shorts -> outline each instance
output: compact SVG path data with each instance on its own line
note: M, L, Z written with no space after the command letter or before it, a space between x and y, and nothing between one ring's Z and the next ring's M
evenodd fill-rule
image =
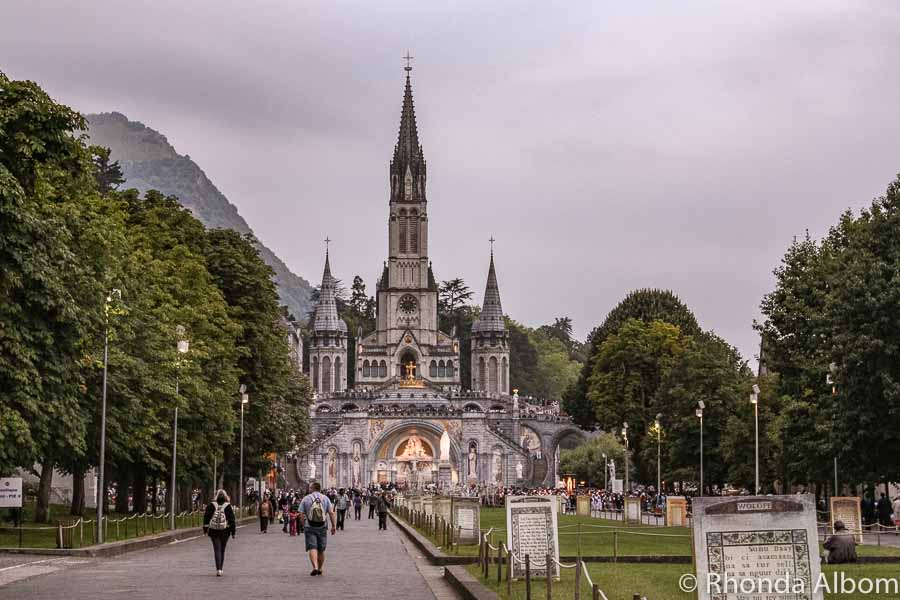
M316 527L306 526L304 529L306 551L315 550L319 552L323 552L326 550L327 540L327 526Z

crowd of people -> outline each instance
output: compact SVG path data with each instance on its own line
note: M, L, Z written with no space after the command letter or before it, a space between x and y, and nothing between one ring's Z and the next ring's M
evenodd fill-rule
M278 492L266 491L260 497L256 494L251 495L259 522L260 534L268 534L270 524L277 522L282 525L282 533L292 537L303 536L306 551L312 567L311 576L323 576L328 535L345 530L348 520L362 520L363 507L368 507L368 519L378 519L378 531L387 530L387 513L393 505L396 489L392 486L373 485L365 489L347 488L333 488L323 491L320 484L313 482L307 494L291 489ZM224 490L219 490L214 499L205 509L203 530L211 539L217 576L222 576L227 542L236 536L236 522L234 512L227 494Z

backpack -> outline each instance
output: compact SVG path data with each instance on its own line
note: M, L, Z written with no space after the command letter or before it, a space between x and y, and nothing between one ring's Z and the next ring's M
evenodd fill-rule
M210 520L208 527L211 530L224 530L229 527L225 509L230 505L227 502L221 505L214 503L215 510Z
M325 525L325 512L320 494L313 496L313 502L309 514L309 521L311 526L321 527L321 526Z

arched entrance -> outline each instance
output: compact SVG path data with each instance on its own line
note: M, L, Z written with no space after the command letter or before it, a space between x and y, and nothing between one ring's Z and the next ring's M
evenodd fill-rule
M412 349L406 349L401 353L398 366L398 372L401 379L413 380L418 378L419 374L418 372L417 355Z
M438 481L438 470L440 454L440 442L445 426L442 421L426 419L416 419L409 421L405 421L383 431L371 443L371 454L374 458L372 463L371 481L384 483L393 482L406 487L421 488ZM457 442L451 434L450 450L449 455L453 481L458 481L459 450Z

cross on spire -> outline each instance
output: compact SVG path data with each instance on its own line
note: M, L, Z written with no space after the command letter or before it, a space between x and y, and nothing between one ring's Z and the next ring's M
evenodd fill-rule
M409 51L407 51L406 56L402 57L407 62L406 67L403 68L408 72L409 72L413 69L410 65L410 61L414 59L414 57L410 55Z
M326 244L326 254L328 254L329 250L329 245L332 240L327 236L326 237L324 240L324 241Z
M489 241L491 245L491 254L493 257L493 250L495 239L492 235L489 240Z

